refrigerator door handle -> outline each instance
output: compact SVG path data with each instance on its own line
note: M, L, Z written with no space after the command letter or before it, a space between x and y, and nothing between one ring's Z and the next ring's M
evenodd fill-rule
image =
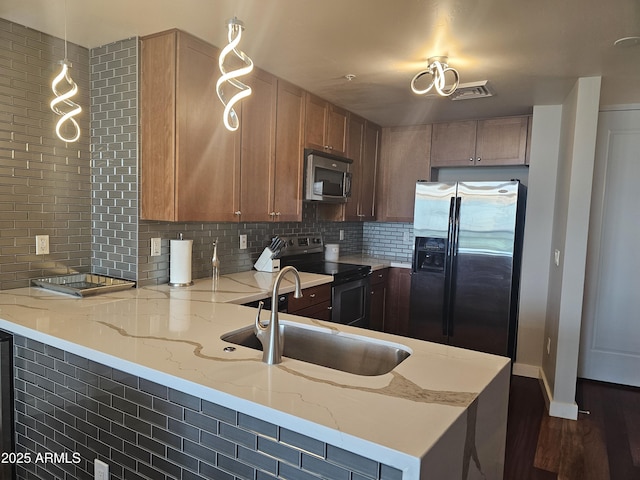
M449 335L449 331L450 309L452 304L451 300L452 280L451 276L452 270L453 248L454 248L456 198L453 195L450 199L447 238L445 268L445 283L443 303L442 330L442 333L445 337Z
M449 291L449 304L447 308L449 316L448 328L446 334L450 337L454 335L454 323L453 318L456 292L457 278L457 259L459 244L460 218L460 212L462 197L455 197L455 208L453 214L453 223L451 258L451 269L449 273L450 280Z

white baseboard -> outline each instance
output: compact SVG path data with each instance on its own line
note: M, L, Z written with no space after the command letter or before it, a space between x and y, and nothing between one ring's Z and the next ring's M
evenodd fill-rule
M568 403L555 401L545 374L543 369L539 368L540 375L540 379L543 385L543 394L549 415L555 417L564 418L572 420L577 420L578 416L578 406L576 402Z
M539 366L531 365L517 362L513 364L512 374L523 377L534 378L539 379L541 370Z

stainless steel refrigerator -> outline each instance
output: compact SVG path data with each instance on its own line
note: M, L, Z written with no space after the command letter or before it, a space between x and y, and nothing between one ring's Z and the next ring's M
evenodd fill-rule
M440 183L432 182L417 182L414 216L414 249L411 282L409 335L416 338L515 358L520 270L526 189L518 180L513 181Z

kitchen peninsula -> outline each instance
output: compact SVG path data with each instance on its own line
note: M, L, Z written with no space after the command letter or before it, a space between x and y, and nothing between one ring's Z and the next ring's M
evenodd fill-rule
M219 292L211 292L211 279L196 280L192 287L174 288L165 285L135 289L80 299L31 287L0 292L0 328L15 334L16 397L19 451L48 449L82 453L82 463L65 467L90 470L95 456L109 464L114 478L125 478L125 470L156 478L206 478L369 479L502 479L510 367L508 359L405 338L282 314L281 319L329 329L337 335L364 335L373 341L400 344L412 354L387 375L359 376L286 358L280 365L269 366L261 362L261 352L236 345L235 351L224 351L230 344L219 339L221 335L253 323L257 311L239 304L268 296L275 275L253 271L221 277ZM332 277L302 273L303 288L330 282ZM284 278L281 292L293 291L293 283Z

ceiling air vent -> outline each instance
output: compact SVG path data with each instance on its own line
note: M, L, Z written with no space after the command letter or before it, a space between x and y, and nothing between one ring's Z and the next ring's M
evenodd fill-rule
M484 98L493 96L494 94L493 90L489 87L488 80L466 83L461 83L453 94L448 97L452 100L462 100Z

